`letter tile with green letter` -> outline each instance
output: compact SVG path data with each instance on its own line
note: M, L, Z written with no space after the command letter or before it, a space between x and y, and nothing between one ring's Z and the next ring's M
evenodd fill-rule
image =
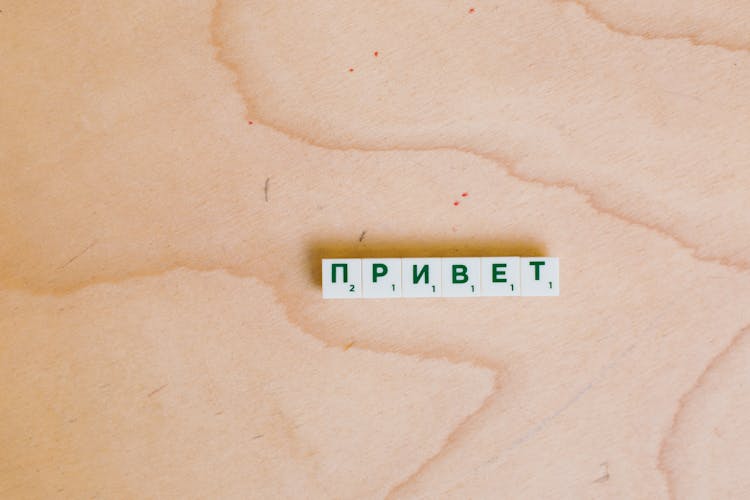
M322 274L323 298L362 298L362 286L361 259L323 259L322 264Z
M402 259L398 258L390 258L376 259L373 258L369 259L362 259L362 269L363 281L362 285L364 298L398 298L402 296L402 274L401 265Z

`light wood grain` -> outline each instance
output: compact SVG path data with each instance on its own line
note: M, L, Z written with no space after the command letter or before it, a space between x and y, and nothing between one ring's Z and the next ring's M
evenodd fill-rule
M177 4L153 2L13 2L0 8L0 387L0 497L21 498L741 498L749 496L750 395L750 6L732 1L691 2L538 1L520 2L220 2ZM322 301L320 291L320 257L546 255L561 257L560 298L381 301Z

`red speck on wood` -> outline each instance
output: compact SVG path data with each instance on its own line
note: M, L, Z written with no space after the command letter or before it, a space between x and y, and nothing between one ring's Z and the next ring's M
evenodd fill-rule
M349 72L353 72L355 70L353 68L349 68L348 70Z
M253 125L253 121L248 121L249 126L250 125Z
M463 192L461 196L464 197L466 197L470 194L467 192Z
M377 51L376 52L375 50L374 55L376 58L379 54L379 52Z
M474 8L470 8L468 12L470 13L474 13L475 11L475 9Z
M454 206L458 206L460 202L459 201L455 201L453 204Z

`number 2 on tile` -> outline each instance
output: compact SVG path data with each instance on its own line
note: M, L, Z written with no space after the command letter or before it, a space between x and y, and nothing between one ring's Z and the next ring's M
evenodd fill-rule
M355 290L355 286L353 283L351 286L350 284L349 292L354 292Z

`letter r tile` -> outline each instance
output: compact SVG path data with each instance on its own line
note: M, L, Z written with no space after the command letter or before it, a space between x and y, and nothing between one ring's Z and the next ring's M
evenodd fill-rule
M362 285L364 298L397 298L402 296L402 282L401 259L397 258L372 259L362 259L362 269L363 281Z

